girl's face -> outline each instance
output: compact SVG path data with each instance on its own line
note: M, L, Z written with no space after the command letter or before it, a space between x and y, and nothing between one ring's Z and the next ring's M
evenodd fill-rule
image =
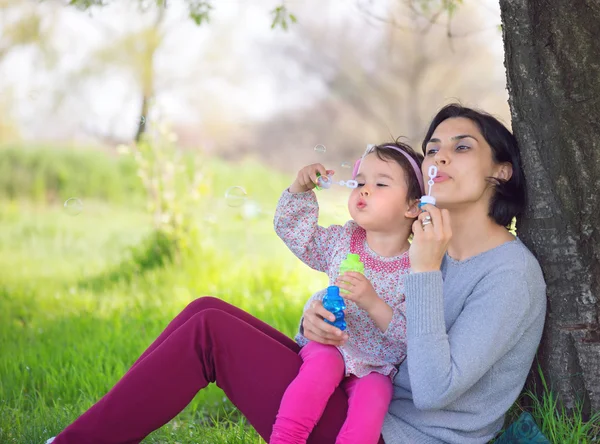
M353 220L366 230L385 232L397 230L405 219L410 206L407 202L408 189L404 171L398 163L392 160L381 160L374 152L365 156L361 163L359 173L355 178L359 185L351 193L348 204L349 211ZM416 210L414 217L419 214Z
M494 191L493 187L487 178L493 177L508 180L513 170L509 163L496 164L493 160L492 149L482 135L477 125L469 119L460 117L448 119L439 124L427 142L424 161L422 167L425 182L429 179L427 172L430 166L435 165L439 169L431 193L436 199L436 205L442 208L450 208L481 203L487 210ZM429 186L425 183L427 194Z

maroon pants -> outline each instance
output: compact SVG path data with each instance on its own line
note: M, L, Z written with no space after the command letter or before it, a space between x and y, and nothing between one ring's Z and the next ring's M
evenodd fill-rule
M138 443L147 435L165 424L179 413L193 398L197 392L213 381L218 385L264 439L268 441L282 397L287 387L297 374L302 362L298 354L299 348L295 342L280 332L242 310L215 298L203 297L192 302L177 316L106 395L56 437L54 444L121 444ZM343 390L339 387L331 397L321 419L310 436L308 442L322 444L333 443L345 419L348 401Z

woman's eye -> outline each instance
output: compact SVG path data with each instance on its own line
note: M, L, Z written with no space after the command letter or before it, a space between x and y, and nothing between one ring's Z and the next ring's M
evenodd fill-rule
M426 151L426 155L431 155L435 154L438 150L434 148L432 148Z
M456 150L459 151L465 151L470 149L470 147L468 146L462 145L460 145L456 147Z

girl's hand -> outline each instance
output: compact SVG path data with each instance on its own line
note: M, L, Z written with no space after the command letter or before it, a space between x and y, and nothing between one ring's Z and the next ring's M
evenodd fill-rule
M339 276L335 284L342 289L347 290L349 293L340 292L340 295L344 298L356 303L358 307L370 313L372 309L379 301L379 297L369 280L362 273L354 272L345 272L343 275Z
M322 319L326 318L335 322L335 316L330 312L324 308L322 302L316 300L311 303L309 308L305 311L302 323L303 329L303 335L309 340L324 344L338 346L343 345L348 338L348 334L343 332L338 328L327 323Z
M449 211L445 209L441 210L432 205L428 204L423 206L424 212L419 215L418 219L414 222L412 227L414 235L409 251L409 257L411 265L411 271L414 273L440 270L442 260L447 250L452 234ZM426 223L428 219L431 223Z
M308 191L314 188L318 185L318 181L317 172L322 176L334 175L334 171L325 169L323 165L319 163L309 165L303 168L298 172L297 177L288 190L292 193L299 193Z

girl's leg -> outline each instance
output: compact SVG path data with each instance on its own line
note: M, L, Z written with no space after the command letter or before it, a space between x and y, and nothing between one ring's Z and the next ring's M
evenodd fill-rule
M355 443L374 444L381 442L381 429L393 395L393 386L390 377L374 372L361 378L353 376L345 379L342 385L348 395L348 411L346 420L335 442L339 444Z
M343 379L345 367L343 357L336 347L321 344L314 342L309 342L300 352L303 363L297 376L288 387L283 396L270 439L269 444L282 444L305 443L321 416L330 397Z
M290 346L290 339L257 319L240 319L250 315L231 314L229 309L205 308L188 317L181 315L179 325L172 323L143 356L103 398L56 437L55 444L75 443L113 444L138 443L147 435L167 422L185 407L199 390L211 382L216 382L266 441L269 437L284 391L297 374L302 362L300 356ZM347 406L347 397L339 388L332 396L322 418L310 438L320 443L333 442L343 422Z

